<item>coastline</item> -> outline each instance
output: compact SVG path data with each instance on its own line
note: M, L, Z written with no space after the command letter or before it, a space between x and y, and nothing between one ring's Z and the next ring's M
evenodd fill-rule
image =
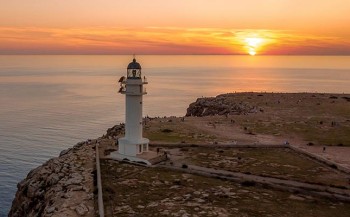
M302 115L296 118L302 118L298 123L284 120L280 117L289 118L295 113L290 113L288 109L293 109L298 106L314 114L316 108L322 107L319 111L330 113L343 109L343 105L348 106L350 94L326 94L304 93L285 94L277 93L253 93L222 94L214 98L201 98L190 105L187 117L145 118L145 133L151 140L155 146L168 143L168 146L206 144L214 146L229 146L229 144L252 144L257 146L270 145L282 145L286 140L293 145L310 152L323 156L331 161L349 166L350 162L343 162L343 158L338 159L339 155L348 156L349 150L348 136L336 138L345 139L343 143L323 144L315 140L309 140L308 134L302 132L298 135L294 131L289 138L285 132L283 126L277 125L285 122L290 125L304 123L306 127L315 126L320 130L336 129L347 135L350 117L344 116L343 120L338 118L344 113L339 113L338 116L324 117L321 121L313 116L305 121ZM95 143L102 143L106 140L111 141L122 133L123 125L117 125L107 130L106 135L95 140L79 143L72 148L61 152L60 156L49 160L41 166L29 172L27 178L20 182L9 216L31 216L38 213L44 216L60 216L64 215L75 216L96 216L96 205L93 200L96 196L94 180L95 172ZM270 122L277 121L277 123L267 127L262 127L260 123L266 123L264 118L273 117ZM274 127L280 130L278 135L269 129ZM319 151L327 144L327 153ZM287 113L277 113L278 109ZM104 152L114 144L109 144ZM251 123L256 119L257 126Z
M59 156L49 160L42 165L29 172L26 178L16 185L18 189L10 211L8 216L18 217L27 216L78 216L82 215L87 216L94 216L94 185L95 165L94 161L95 155L95 148L96 140L86 142L81 142L70 148L62 151Z

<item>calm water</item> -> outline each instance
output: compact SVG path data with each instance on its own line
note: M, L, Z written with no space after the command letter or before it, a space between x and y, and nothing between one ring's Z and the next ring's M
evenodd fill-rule
M28 172L50 158L58 155L60 151L69 147L80 141L101 136L107 128L124 120L124 97L117 93L119 77L124 75L126 66L131 60L131 56L0 56L0 216L6 216L16 191L16 184L25 177ZM315 92L350 93L350 57L304 56L266 56L262 57L238 56L137 56L143 68L143 73L148 79L147 90L149 94L144 97L144 115L157 116L184 115L189 103L202 96L214 96L221 93L240 91L308 92Z

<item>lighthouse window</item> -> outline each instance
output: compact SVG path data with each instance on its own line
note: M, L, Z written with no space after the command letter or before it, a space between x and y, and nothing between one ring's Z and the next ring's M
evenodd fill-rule
M139 69L127 69L127 78L132 79L137 79L141 78L141 70Z

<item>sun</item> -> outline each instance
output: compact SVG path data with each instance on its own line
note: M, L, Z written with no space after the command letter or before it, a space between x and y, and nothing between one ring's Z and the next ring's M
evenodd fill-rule
M249 38L245 38L246 47L248 48L248 54L252 56L255 56L257 53L257 51L263 42L263 39L258 37L247 37Z
M249 55L254 56L256 55L256 51L254 49L250 49L252 50L249 50L248 54L249 52Z

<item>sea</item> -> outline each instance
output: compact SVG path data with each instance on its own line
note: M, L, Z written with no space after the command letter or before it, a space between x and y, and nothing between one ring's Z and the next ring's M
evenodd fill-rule
M62 150L69 148L78 142L102 136L109 128L124 121L125 111L125 96L118 93L119 88L118 79L126 74L126 67L133 57L128 55L0 55L0 217L7 216L17 189L17 183L24 179L28 172L53 157L57 157ZM241 56L219 55L139 55L135 57L142 67L142 76L146 76L149 83L146 87L148 94L144 96L144 116L184 116L189 104L198 98L233 92L287 92L350 93L350 56Z

